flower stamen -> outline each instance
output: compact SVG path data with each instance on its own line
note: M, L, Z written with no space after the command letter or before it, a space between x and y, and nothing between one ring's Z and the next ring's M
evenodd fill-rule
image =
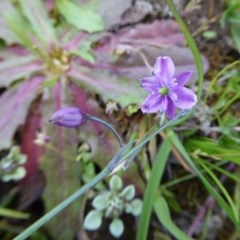
M161 87L163 88L159 88L158 91L160 95L164 96L168 94L169 93L169 89L166 87Z

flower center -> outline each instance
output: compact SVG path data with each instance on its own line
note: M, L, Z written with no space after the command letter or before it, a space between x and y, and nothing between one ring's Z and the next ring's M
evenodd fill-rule
M54 73L61 73L66 71L69 70L70 66L70 54L66 51L60 48L56 47L54 49L53 48L49 54L49 56L47 66L48 70Z
M158 91L160 95L164 96L168 94L169 90L167 87L161 87L163 88L159 88Z

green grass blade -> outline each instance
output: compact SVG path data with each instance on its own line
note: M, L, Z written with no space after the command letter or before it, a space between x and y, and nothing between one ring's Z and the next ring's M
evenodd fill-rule
M225 198L228 202L229 206L232 208L232 211L234 215L236 220L239 221L238 215L234 204L230 196L227 191L223 185L218 179L215 174L211 171L209 167L207 167L203 160L199 160L199 162L202 167L208 174L211 178L216 184L217 186L221 191Z
M201 170L198 169L189 155L186 151L182 144L176 135L172 130L169 130L168 132L172 142L185 159L194 172L195 172L203 183L206 188L212 195L220 205L226 212L228 215L228 216L235 224L239 224L237 220L232 212L231 208L229 206L226 202L216 190L209 182L206 177L202 174Z
M4 216L9 218L13 218L26 219L30 217L30 214L21 212L14 210L6 208L4 208L0 207L0 216Z
M161 196L158 196L155 201L154 204L154 209L157 216L159 220L166 229L168 229L169 232L178 239L181 240L189 240L193 239L191 238L178 228L172 220L170 214L168 206L165 199Z
M149 226L150 219L153 207L154 200L155 200L158 187L164 171L167 160L171 150L171 145L168 139L166 139L162 144L158 153L150 175L146 189L144 193L144 197L142 211L140 219L139 224L137 235L137 240L143 240L147 239L147 235Z
M202 88L203 84L204 76L203 66L201 56L197 47L194 39L193 38L186 25L178 13L172 0L167 0L167 3L172 13L179 25L183 33L190 48L192 52L197 66L198 74L198 96L199 100L202 94Z

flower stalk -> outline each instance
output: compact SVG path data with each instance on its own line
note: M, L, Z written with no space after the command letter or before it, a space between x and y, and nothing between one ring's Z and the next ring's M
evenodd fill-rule
M117 132L110 124L105 121L101 119L90 115L86 115L86 118L93 121L97 122L103 125L108 128L108 129L112 131L112 132L118 140L121 148L122 146L123 148L123 143L121 138L119 134Z
M110 124L103 120L94 116L84 113L81 109L74 107L66 107L55 112L52 116L49 122L52 122L57 125L70 128L74 128L79 126L86 122L87 120L91 120L99 123L103 125L113 132L114 135L117 139L119 143L121 148L123 147L123 143L121 138L117 132Z

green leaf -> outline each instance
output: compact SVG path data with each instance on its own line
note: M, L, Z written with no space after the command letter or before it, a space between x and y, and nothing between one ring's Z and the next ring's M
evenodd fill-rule
M124 226L122 220L121 220L117 218L115 218L111 223L109 227L109 229L111 233L114 237L119 238L122 234L124 230Z
M226 202L225 200L211 184L207 178L202 173L200 169L196 166L194 162L189 155L176 135L173 131L169 130L169 135L171 138L171 140L178 150L186 160L189 165L192 169L198 176L204 185L205 187L212 195L223 209L224 209L228 216L232 221L234 223L237 225L239 224L239 223L235 216L230 207Z
M116 175L113 175L113 176L110 180L109 184L111 191L116 191L121 189L122 187L122 181L120 177Z
M207 30L209 31L204 31L202 35L202 36L208 40L216 39L217 37L217 32L212 30Z
M160 181L164 172L164 171L167 161L169 155L171 150L171 145L169 140L167 138L162 144L160 148L153 166L152 169L147 185L146 189L144 193L144 197L142 211L140 218L138 230L136 239L139 240L147 239L147 235L149 226L150 218L152 211L153 206L156 195L156 192L159 186Z
M139 216L142 210L142 206L143 204L142 200L138 199L134 199L131 203L132 209L131 213L135 216Z
M102 212L97 210L93 210L89 212L86 217L83 224L84 228L88 230L97 230L100 226L102 222Z
M8 25L12 31L16 36L18 38L18 42L23 44L26 47L30 47L32 46L32 42L29 35L28 30L28 25L21 15L16 9L10 2L11 1L2 1L0 4L0 14L2 14Z
M234 23L239 23L240 21L239 17L240 17L238 12L237 12L240 7L240 3L235 3L237 4L233 4L229 6L223 14L220 20L220 23L222 27L225 27L227 21Z
M131 204L129 203L125 203L124 206L124 210L127 214L131 214L133 209Z
M52 88L57 82L59 78L58 76L54 76L54 77L48 80L44 80L46 81L42 82L42 86L48 88Z
M93 64L95 61L94 57L88 52L84 50L77 50L70 52L78 56L79 56L85 60Z
M240 53L240 38L239 23L238 26L232 26L231 28L231 32L236 48L239 53Z
M200 98L202 94L203 84L204 78L204 74L202 58L195 41L187 26L184 21L181 17L172 0L167 0L167 4L172 13L179 25L182 31L191 50L193 55L194 55L194 59L196 63L198 72L198 95L197 93L198 98Z
M2 179L3 182L8 182L12 180L17 181L25 177L26 173L26 169L23 167L19 167L17 168L12 172L7 174L5 174L3 175L1 179Z
M203 168L209 175L211 178L216 184L221 191L223 196L224 196L229 205L232 209L232 211L237 221L239 222L239 218L237 212L237 211L233 202L233 201L230 196L226 189L221 182L221 181L218 180L218 178L210 169L204 162L204 160L200 160L199 162L200 164Z
M128 186L122 190L122 191L119 195L119 196L124 198L126 200L132 200L134 198L135 194L135 187L132 185L130 185Z
M46 11L43 5L43 2L39 0L33 0L35 1L29 0L19 0L22 10L25 16L26 16L36 35L42 42L46 43L46 45L51 44L56 42L56 33L53 27Z
M170 214L166 201L163 197L158 196L155 201L154 204L154 209L157 216L159 220L168 231L179 240L191 240L191 238L186 235L183 231L178 228L172 220Z
M93 201L92 204L92 205L96 210L100 210L100 211L104 209L108 206L108 200L106 195L98 195L100 196L96 196Z
M17 211L5 208L0 207L0 216L2 216L12 218L27 219L30 215L26 213L24 213Z
M65 17L66 21L74 26L79 30L81 30L86 31L91 33L103 30L104 26L103 21L100 16L88 8L81 6L81 7L72 2L71 2L67 0L57 0L57 6L61 14Z

